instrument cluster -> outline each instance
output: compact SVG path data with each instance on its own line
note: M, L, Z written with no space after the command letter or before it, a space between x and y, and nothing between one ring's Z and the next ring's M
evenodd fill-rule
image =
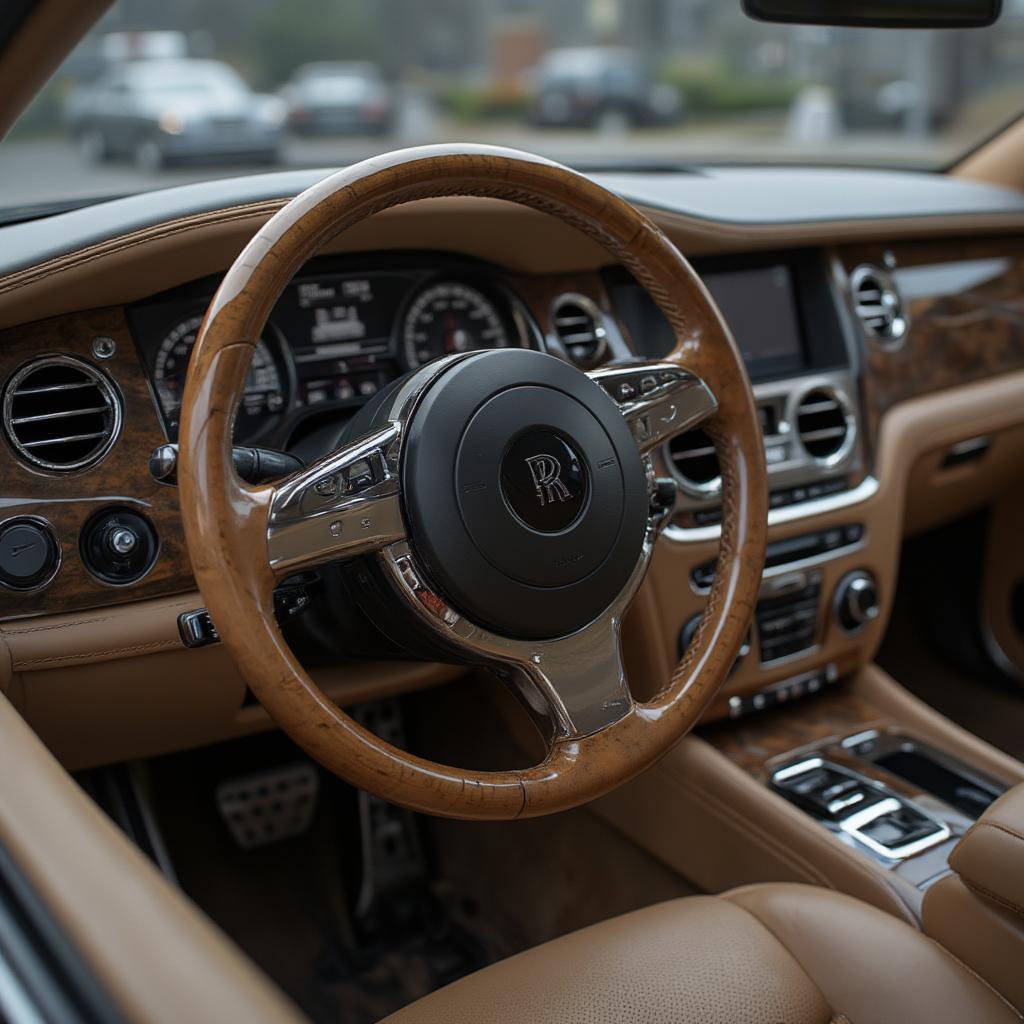
M505 285L475 268L448 266L438 269L387 269L354 271L343 268L307 269L294 278L275 305L254 354L235 424L235 443L283 446L301 422L316 413L337 411L339 418L359 407L398 376L441 356L483 348L536 346L533 324L520 301ZM131 308L129 317L170 441L176 441L182 400L190 357L213 288L195 285Z

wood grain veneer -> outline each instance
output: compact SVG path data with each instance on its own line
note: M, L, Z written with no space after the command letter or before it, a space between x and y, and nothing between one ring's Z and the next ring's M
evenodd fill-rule
M0 521L21 515L38 515L51 523L61 545L62 566L54 582L40 591L24 594L0 588L0 618L75 611L182 592L194 587L180 516L176 489L157 483L148 471L148 456L165 439L151 392L123 311L117 308L61 317L0 332L0 381L5 382L23 363L48 354L70 354L101 368L113 380L123 398L123 428L118 441L98 464L69 474L46 473L22 462L0 430ZM149 517L161 542L155 565L140 582L129 586L106 585L87 571L78 548L80 529L95 512L112 506L131 507ZM98 336L109 336L117 343L117 352L110 360L98 361L91 356L91 343Z
M875 245L850 246L839 250L841 262L848 272L863 262L883 267L886 251L895 258L897 278L910 318L910 329L902 345L890 350L870 339L865 346L864 402L869 436L875 439L885 413L898 402L1024 368L1024 240L1016 238L982 238L903 242L889 246Z
M739 767L757 776L763 774L766 763L776 757L830 738L846 736L867 728L885 725L888 717L868 701L842 685L747 718L718 724L701 730L701 736Z

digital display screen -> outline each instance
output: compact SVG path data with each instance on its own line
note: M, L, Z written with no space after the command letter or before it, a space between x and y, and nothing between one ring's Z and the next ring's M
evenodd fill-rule
M392 331L395 315L415 282L415 278L399 273L381 273L366 275L326 274L294 281L285 290L270 317L288 340L298 385L298 402L308 406L327 401L347 401L356 397L369 398L398 373L392 351Z
M800 371L804 366L804 354L790 268L783 264L761 268L710 273L704 276L704 282L718 305L737 342L751 377L758 378Z
M792 269L787 265L779 264L748 269L718 270L702 274L702 278L719 307L737 342L751 377L756 380L804 371L807 364L795 294ZM644 290L632 282L613 286L612 297L617 312L624 323L639 354L650 359L663 358L674 347L675 339L670 325Z
M388 353L391 343L391 334L395 311L410 287L409 279L400 275L381 275L371 276L328 275L293 282L285 291L271 316L289 339L297 365L354 357Z

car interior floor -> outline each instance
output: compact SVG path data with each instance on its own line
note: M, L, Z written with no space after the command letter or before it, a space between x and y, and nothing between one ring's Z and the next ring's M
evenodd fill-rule
M877 656L877 662L906 688L954 722L1016 758L1024 758L1024 733L1020 728L1022 689L1000 672L984 649L980 634L978 572L986 534L986 514L978 513L910 540L904 546L897 589L889 627Z
M520 822L467 822L437 819L405 812L357 791L316 768L318 796L311 822L303 832L246 849L239 845L218 804L222 784L247 777L265 781L310 761L282 734L275 733L154 759L140 773L175 879L184 891L313 1019L352 1024L375 1021L427 993L488 964L580 927L663 900L694 894L695 888L585 808ZM409 745L423 753L483 767L504 757L522 759L496 706L474 676L465 682L369 710L373 717L409 722Z

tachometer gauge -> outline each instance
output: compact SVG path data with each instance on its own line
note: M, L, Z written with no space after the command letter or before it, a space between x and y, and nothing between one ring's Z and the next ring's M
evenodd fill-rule
M492 302L477 289L459 282L440 282L429 286L417 296L407 310L402 326L402 342L406 364L413 369L440 356L482 348L507 347L510 343L505 323Z
M236 415L235 428L236 441L244 441L261 432L268 424L268 419L283 411L287 403L286 393L281 374L267 343L261 338L257 344L246 380L243 396ZM202 321L201 315L180 322L163 339L156 354L153 373L155 387L163 410L169 433L176 438L189 359Z

